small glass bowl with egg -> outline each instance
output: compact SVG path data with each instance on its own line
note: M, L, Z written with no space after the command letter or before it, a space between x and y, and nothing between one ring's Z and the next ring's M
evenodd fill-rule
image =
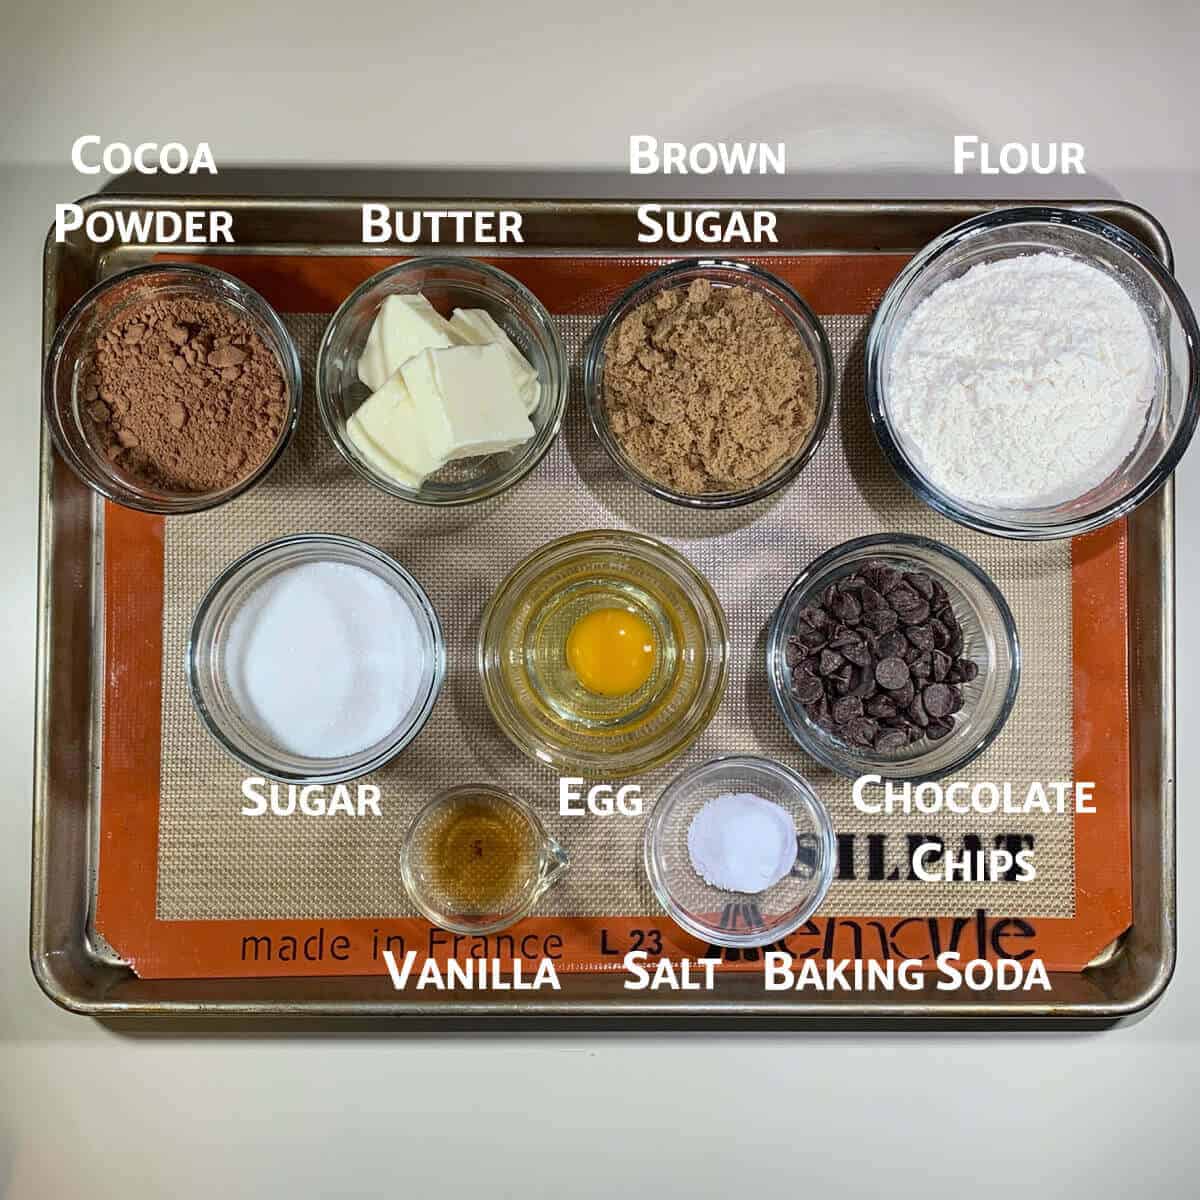
M546 545L522 561L500 585L483 614L478 643L478 664L486 701L501 731L534 761L587 776L632 774L666 762L682 751L707 727L723 696L727 677L728 633L723 610L711 587L682 555L650 537L625 531L600 530L571 535Z
M756 756L726 756L685 771L665 788L646 824L643 846L646 875L660 903L678 926L709 944L747 948L770 944L795 931L817 910L831 883L836 863L836 842L828 812L810 783L787 766ZM734 870L760 876L764 885L757 891L736 891L719 885L700 872L724 876ZM782 831L764 828L764 822L783 825ZM719 817L705 812L711 805L721 809ZM769 862L760 862L766 848L772 851Z
M464 257L420 257L401 262L366 280L347 298L330 321L317 354L316 393L321 420L339 453L367 481L397 498L432 506L460 506L496 496L523 478L541 461L559 432L566 406L568 370L562 342L548 311L521 282L493 266ZM431 409L430 396L446 399Z

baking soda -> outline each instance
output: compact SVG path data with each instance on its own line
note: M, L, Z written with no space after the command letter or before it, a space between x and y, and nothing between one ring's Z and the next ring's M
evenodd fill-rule
M765 891L791 872L797 855L797 835L792 817L787 810L771 801L750 793L719 795L705 804L694 817L688 829L687 844L693 868L709 885L726 890L752 894Z
M1104 481L1134 449L1144 428L1156 388L1157 354L1146 319L1133 296L1103 270L1063 255L1041 253L982 263L936 289L916 309L897 337L888 383L889 406L897 435L935 487L960 500L1003 508L1034 508L1076 499Z
M417 700L426 652L414 614L396 590L370 571L350 564L317 561L290 567L270 577L248 597L232 618L224 653L226 676L233 696L246 722L280 749L302 757L332 759L355 754L385 738L401 725Z

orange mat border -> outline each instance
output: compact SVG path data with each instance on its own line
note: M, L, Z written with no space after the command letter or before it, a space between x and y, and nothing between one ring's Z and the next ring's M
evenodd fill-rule
M105 704L102 737L100 841L96 927L140 977L156 979L377 974L385 969L380 953L384 945L430 953L437 959L511 951L510 943L455 939L418 919L166 921L155 917L158 853L164 520L106 503L104 553ZM1076 819L1076 916L1071 919L1023 919L1014 913L978 913L972 918L816 918L786 941L786 948L808 957L934 958L939 950L958 948L965 957L1042 957L1050 970L1079 971L1131 924L1128 639L1126 529L1121 522L1072 543L1075 778L1096 781L1097 815ZM674 958L699 956L707 948L660 915L618 918L529 918L510 931L516 950L550 954L562 972L618 969L625 950L640 948ZM356 285L399 257L323 257L225 254L179 260L208 262L247 281L282 312L331 312ZM601 313L617 293L664 259L524 256L491 259L527 284L553 313ZM881 255L769 257L756 260L798 288L816 312L870 313L907 256ZM727 969L757 970L758 954L725 953Z

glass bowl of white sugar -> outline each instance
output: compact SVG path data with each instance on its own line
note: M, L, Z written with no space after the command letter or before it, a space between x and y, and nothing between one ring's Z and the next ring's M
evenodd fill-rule
M644 867L655 894L672 919L683 929L711 945L751 948L776 942L798 929L817 910L832 880L836 862L836 841L828 813L814 788L801 775L778 762L755 756L725 756L685 771L665 788L645 826Z
M995 211L960 224L933 241L905 267L884 296L868 336L866 393L869 413L880 446L902 478L923 501L958 523L996 535L1025 539L1074 537L1119 518L1158 489L1174 469L1193 435L1200 406L1200 377L1195 356L1200 333L1192 309L1167 267L1148 248L1115 225L1086 213L1040 206Z
M195 707L211 735L233 757L255 773L282 782L335 783L360 777L386 764L417 736L432 712L445 675L445 649L438 617L420 584L398 562L363 541L335 535L307 534L284 537L258 546L230 565L212 584L195 614L187 651L188 682Z

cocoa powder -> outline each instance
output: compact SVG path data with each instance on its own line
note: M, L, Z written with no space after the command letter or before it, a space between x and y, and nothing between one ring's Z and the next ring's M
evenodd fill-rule
M650 477L675 491L691 495L744 490L771 475L806 445L816 423L818 397L815 364L801 336L783 320L765 297L745 287L715 287L703 277L684 287L664 290L623 318L610 336L605 351L604 402L613 434L627 455Z
M285 380L276 356L242 314L217 302L182 297L152 301L122 315L98 336L80 376L81 408L102 452L124 473L152 488L175 493L199 493L225 489L257 470L276 447L286 419Z

